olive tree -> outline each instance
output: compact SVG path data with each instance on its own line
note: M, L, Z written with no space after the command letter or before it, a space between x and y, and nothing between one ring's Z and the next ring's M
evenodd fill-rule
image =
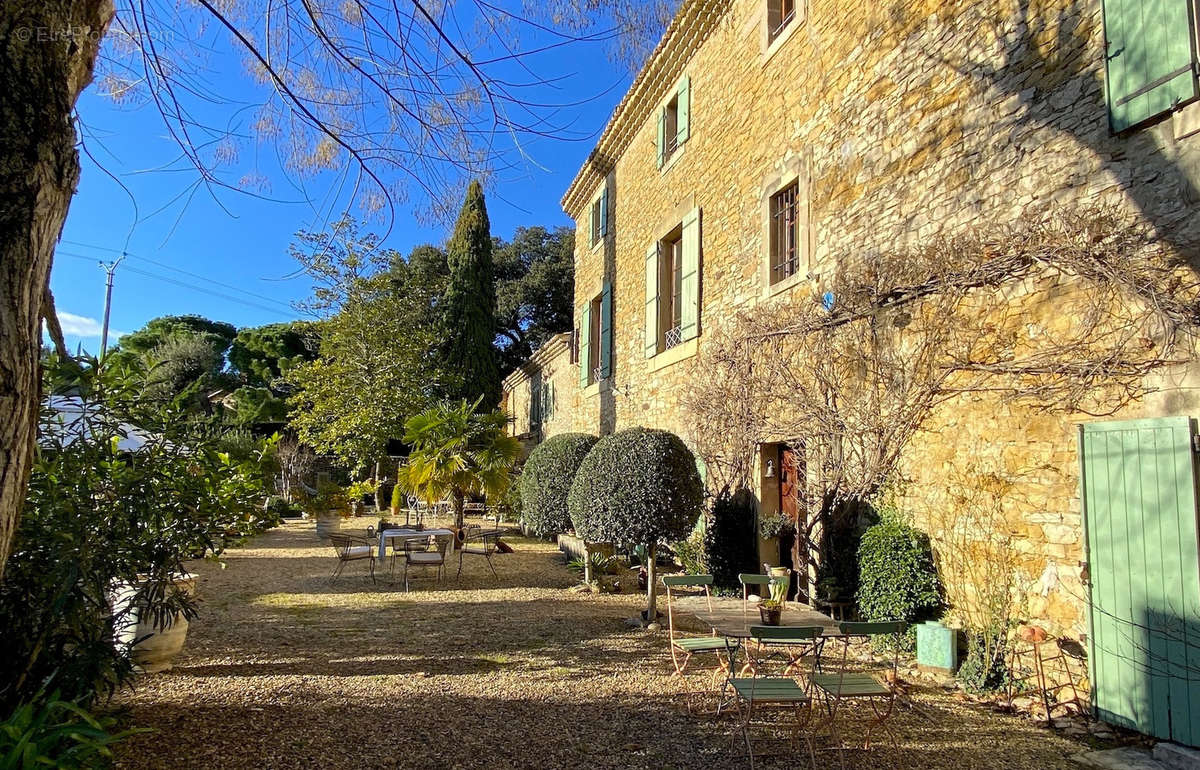
M586 541L605 541L623 545L644 547L647 561L647 621L655 618L657 593L654 567L658 543L685 538L701 514L703 486L693 453L679 437L667 431L635 427L614 433L599 440L581 463L568 497L568 508L577 533Z

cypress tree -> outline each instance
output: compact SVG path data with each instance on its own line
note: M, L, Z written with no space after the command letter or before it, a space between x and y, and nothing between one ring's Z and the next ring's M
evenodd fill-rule
M501 383L494 344L497 326L496 315L497 306L490 227L482 189L478 181L472 181L447 249L447 258L450 274L443 302L445 332L444 361L448 375L455 381L448 383L446 395L452 399L466 399L469 403L482 396L480 410L491 411L500 403Z

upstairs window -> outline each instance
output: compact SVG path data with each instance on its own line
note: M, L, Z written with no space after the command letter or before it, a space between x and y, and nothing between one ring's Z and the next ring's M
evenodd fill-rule
M578 357L580 380L580 386L585 388L611 376L613 351L612 298L611 284L605 281L602 292L591 300L583 309L581 316L580 331L580 349Z
M590 243L593 247L608 235L608 191L606 183L598 196L592 203L590 214Z
M690 137L690 77L684 76L679 83L675 92L660 110L658 118L657 147L658 168L661 168L676 155Z
M684 218L682 222L667 235L650 246L646 258L646 286L645 349L646 357L653 357L699 335L700 281L700 209L693 209Z
M1198 94L1195 31L1188 0L1103 0L1106 47L1106 92L1111 129L1117 133L1169 112L1196 99Z
M799 191L798 181L794 181L771 196L769 207L769 229L770 271L769 282L773 285L794 275L798 271L800 254Z
M797 14L796 4L800 0L767 0L767 27L768 45L776 39L795 21Z

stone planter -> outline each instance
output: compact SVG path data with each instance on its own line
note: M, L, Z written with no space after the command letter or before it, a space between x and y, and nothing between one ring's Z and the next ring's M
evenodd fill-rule
M329 535L339 529L341 517L339 513L331 511L321 515L316 518L315 528L318 537L323 540L328 539Z
M109 595L114 614L124 614L124 623L116 631L116 642L119 649L126 651L138 671L146 673L154 673L171 669L175 658L182 650L186 639L189 623L181 613L176 613L170 621L162 625L155 624L153 617L140 606L132 604L137 592L136 588L128 584L121 584ZM176 583L189 593L194 594L195 588L194 577L185 574L177 577Z

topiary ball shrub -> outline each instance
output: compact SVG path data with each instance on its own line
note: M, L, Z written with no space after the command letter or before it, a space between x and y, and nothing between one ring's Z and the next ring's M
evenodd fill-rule
M588 541L651 546L665 540L680 540L687 537L701 512L703 486L693 454L679 437L667 431L637 427L620 431L600 439L581 463L568 497L568 509L577 534Z
M599 439L594 435L582 433L565 433L550 437L536 447L529 456L521 473L518 488L522 518L529 532L538 537L546 537L568 530L572 525L567 506L567 498L581 463Z
M943 608L941 583L938 577L928 536L901 522L885 521L871 527L863 534L858 551L859 581L857 600L861 616L868 621L904 621L910 623L936 618Z

